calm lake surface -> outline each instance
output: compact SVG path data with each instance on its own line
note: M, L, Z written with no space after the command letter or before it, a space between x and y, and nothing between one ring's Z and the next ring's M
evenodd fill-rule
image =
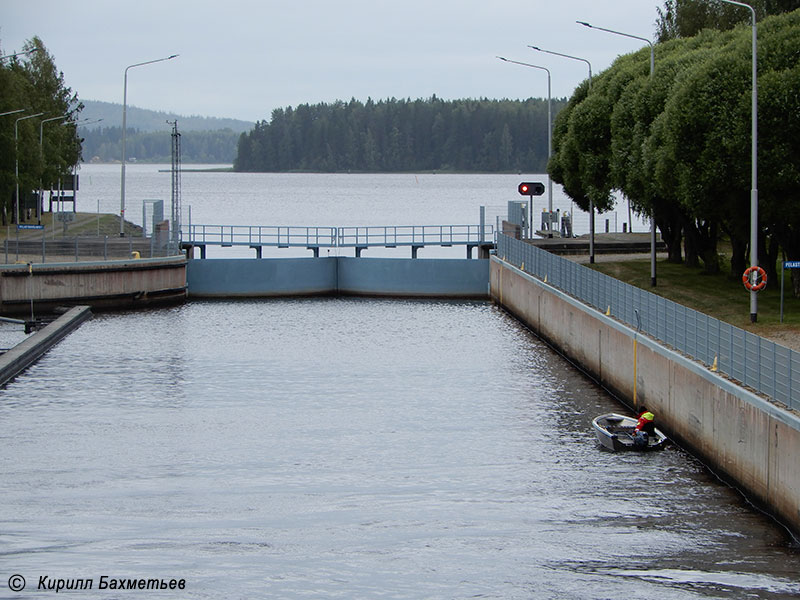
M605 453L595 442L589 421L599 413L625 409L506 314L489 303L343 298L199 302L161 310L96 315L0 392L0 598L53 597L55 591L35 591L40 577L94 580L94 588L70 597L249 598L665 598L792 598L800 595L800 556L783 531L677 447L646 455ZM184 591L98 591L100 577L186 579ZM349 185L366 188L360 213L347 214L349 224L372 210L371 224L391 223L397 214L383 215L368 201L383 176L363 177ZM23 574L29 587L19 595L8 590L7 578ZM207 188L225 189L227 174L204 174ZM218 208L219 218L241 223L245 216ZM286 213L302 225L304 205ZM419 220L440 224L441 214Z
M546 174L499 175L393 174L385 175L357 174L299 174L183 172L181 179L183 214L183 224L325 227L436 225L479 225L481 205L486 207L486 224L496 225L498 215L505 219L508 201L528 200L516 191L520 181L547 181ZM148 200L164 200L165 215L170 215L171 183L170 165L132 165L126 166L126 219L142 225L142 204ZM120 214L120 165L85 165L81 168L77 211ZM575 235L589 233L589 215L575 208L560 186L553 186L553 210L573 213ZM621 231L628 218L627 201L619 203L616 210L596 217L596 232L604 231L607 219L610 231ZM464 257L464 248L429 247L420 251L419 257ZM209 247L209 257L254 256L253 250ZM363 255L409 257L410 249L370 249ZM309 256L309 251L264 248L265 256ZM548 205L548 195L534 197L534 224L538 227L541 219L539 215ZM649 222L632 215L634 232L649 231Z

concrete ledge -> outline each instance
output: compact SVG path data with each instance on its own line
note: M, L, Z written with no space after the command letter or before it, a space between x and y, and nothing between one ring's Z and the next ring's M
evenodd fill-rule
M718 475L739 489L752 501L788 527L797 538L800 534L800 415L771 402L711 371L708 367L662 345L610 317L503 261L493 257L491 264L491 287L493 299L523 322L585 372L629 406L644 402L658 414L659 426L672 438L695 454Z
M47 311L59 306L70 305L88 305L95 309L104 308L122 308L184 302L186 298L186 258L181 256L159 258L57 263L36 263L0 267L0 310L4 313L25 312L32 301L37 312Z
M41 330L32 334L0 357L0 385L4 385L34 363L54 345L92 316L90 308L86 306L76 306Z

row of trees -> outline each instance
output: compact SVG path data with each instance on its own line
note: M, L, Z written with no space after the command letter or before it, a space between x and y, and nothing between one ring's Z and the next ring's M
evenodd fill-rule
M671 39L693 37L705 29L727 30L749 19L749 15L742 7L718 0L666 0L664 7L657 9L659 16L656 25L658 42L664 42ZM800 8L800 0L750 0L749 4L753 7L759 20L771 15L786 13Z
M235 158L240 134L229 129L209 131L182 131L178 122L181 135L181 159L185 163L220 164L232 164ZM126 156L132 160L169 163L171 159L171 131L144 132L134 129L128 128L126 136ZM83 138L83 154L87 160L96 160L102 162L109 162L121 160L121 127L106 127L87 130L80 129L80 133Z
M738 276L746 269L749 232L751 121L751 29L746 25L725 32L705 29L694 37L679 37L656 45L654 76L649 75L649 49L621 57L591 83L583 82L558 117L554 127L554 155L548 167L552 176L585 211L592 199L600 211L612 208L612 191L621 190L639 213L653 215L668 247L670 260L703 266L711 273L721 269L717 246L722 233L730 239L732 247L731 271ZM800 60L800 10L764 19L758 26L759 52L759 256L763 266L774 277L776 260L781 249L788 259L800 259Z
M20 199L24 199L41 187L56 187L59 178L67 178L81 159L81 143L76 134L75 122L82 108L76 94L64 84L63 74L57 70L53 58L37 36L23 46L23 51L32 51L22 56L0 60L0 113L13 113L0 117L0 210L4 225L16 214L14 206L17 183L14 171L19 170ZM21 117L43 113L40 117L19 120L15 131L14 122ZM43 120L62 116L62 118L43 124ZM22 108L25 112L15 112Z
M308 171L331 172L352 170L373 172L454 171L502 172L519 171L544 171L547 160L547 101L539 99L521 101L477 99L445 101L434 96L425 100L391 99L375 102L370 99L365 103L352 99L348 102L306 104L273 111L270 121L259 121L251 132L242 134L234 167L236 171ZM565 100L553 100L554 113L565 104Z

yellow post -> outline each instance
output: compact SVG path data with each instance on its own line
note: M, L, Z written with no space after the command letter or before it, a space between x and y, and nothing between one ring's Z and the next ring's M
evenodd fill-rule
M633 361L634 361L633 370L634 377L633 388L633 399L634 407L638 407L637 390L637 357L638 341L634 336L634 347L633 345L634 353L633 351L634 356Z

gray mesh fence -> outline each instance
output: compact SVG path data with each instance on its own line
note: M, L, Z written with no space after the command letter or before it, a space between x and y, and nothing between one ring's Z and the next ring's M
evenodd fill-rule
M59 262L116 260L134 258L147 258L171 256L181 253L175 244L171 244L168 239L159 242L154 238L129 237L121 238L107 237L85 237L77 236L70 238L60 238L56 240L43 239L18 241L13 239L5 240L0 248L0 263L10 264L17 263L46 263Z
M800 353L704 314L625 283L511 237L498 234L497 256L530 274L546 280L552 285L603 312L609 310L612 316L635 328L641 322L641 331L671 347L709 366L716 360L719 371L767 396L794 409L800 409Z

